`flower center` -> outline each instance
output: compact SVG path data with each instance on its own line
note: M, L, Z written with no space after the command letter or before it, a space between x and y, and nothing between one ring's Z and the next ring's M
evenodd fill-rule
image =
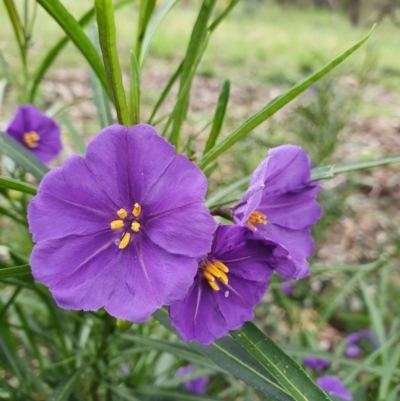
M131 232L138 233L140 230L141 224L137 221L142 211L141 206L137 203L135 203L132 212L130 216L124 208L119 209L116 213L119 219L112 221L110 225L111 230L117 230L124 229L120 240L118 244L119 249L125 249L128 245L130 241L131 236Z
M217 279L224 284L228 284L228 278L227 274L229 271L228 267L220 261L216 261L212 263L208 262L204 269L203 274L211 288L216 291L221 290L216 280Z
M266 215L262 213L257 211L253 211L250 216L246 223L249 227L255 231L257 231L257 228L253 225L256 224L260 224L265 225L267 224Z
M38 143L39 139L40 141L40 135L33 131L31 131L29 132L24 134L23 137L23 141L25 145L29 148L33 148L37 147Z

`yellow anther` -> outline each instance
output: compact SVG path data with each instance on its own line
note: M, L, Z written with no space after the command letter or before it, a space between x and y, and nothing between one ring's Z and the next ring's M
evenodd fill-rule
M36 132L32 131L31 132L25 133L23 136L23 141L27 147L32 148L33 148L37 147L37 143L40 139L40 137Z
M128 214L126 210L122 208L118 210L117 213L118 217L120 217L122 219L126 218Z
M124 227L124 222L121 220L115 220L110 223L110 227L113 231L114 230L120 229Z
M219 261L217 261L213 263L214 265L215 266L220 270L226 273L230 272L229 271L228 267L226 265Z
M218 278L221 277L221 272L217 267L212 264L210 264L206 266L205 271L209 273Z
M132 213L135 217L138 217L139 216L141 212L141 208L140 204L136 203L135 202L134 207Z
M210 282L209 280L208 282L209 284L213 290L217 291L221 290L220 289L218 285L215 281Z
M220 278L219 276L220 282L221 280L224 284L228 284L229 281L227 276L224 272L220 271Z
M214 276L206 271L204 271L204 273L203 273L205 278L206 278L208 282L214 282L215 280Z
M228 267L221 262L217 261L216 262L210 263L204 268L203 274L212 289L216 291L220 290L220 288L216 280L216 279L220 280L223 284L227 285L229 281L227 275L225 274L229 272Z
M127 247L129 243L131 235L127 232L128 233L125 233L121 240L119 244L119 249L123 249Z
M137 232L135 233L139 232L140 228L140 223L136 222L132 222L131 227L132 231Z
M253 225L256 224L260 224L265 225L267 224L266 215L260 212L256 211L252 212L248 220L247 220L246 224L255 231L258 229Z

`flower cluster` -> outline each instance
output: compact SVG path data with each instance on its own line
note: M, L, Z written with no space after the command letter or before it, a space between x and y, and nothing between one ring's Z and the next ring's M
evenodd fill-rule
M348 335L346 339L346 349L345 353L347 357L351 358L355 358L361 355L363 350L361 346L371 346L374 348L378 348L379 344L377 340L371 331L367 330L360 330L359 332L355 332Z
M287 145L272 149L254 173L248 190L232 211L234 225L218 225L203 202L208 182L200 169L183 155L175 154L175 149L148 124L129 127L114 125L101 131L89 144L84 158L77 155L69 156L62 166L52 169L44 178L28 209L29 224L35 245L30 258L34 279L48 286L57 304L66 309L93 311L103 307L111 316L134 322L144 322L158 307L168 305L172 323L185 341L196 340L206 345L253 318L253 308L262 299L273 273L277 272L287 279L299 279L309 274L307 260L314 249L310 229L322 213L315 199L320 187L310 180L310 159L300 147ZM40 136L43 131L25 126L19 131L34 130ZM40 139L32 136L29 143L40 146Z

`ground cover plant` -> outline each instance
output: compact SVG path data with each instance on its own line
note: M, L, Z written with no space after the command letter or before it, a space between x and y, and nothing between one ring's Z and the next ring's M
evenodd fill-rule
M91 3L53 0L22 1L4 0L0 14L1 175L0 180L0 398L7 400L341 400L396 400L399 396L400 357L398 296L399 224L399 150L397 111L397 66L394 59L396 26L384 23L373 31L352 30L344 16L323 11L280 8L270 2L146 0L97 0ZM372 107L372 99L379 99L380 107Z

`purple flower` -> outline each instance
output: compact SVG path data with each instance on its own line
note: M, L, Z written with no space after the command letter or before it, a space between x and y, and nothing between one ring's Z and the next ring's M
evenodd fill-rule
M346 349L345 353L347 357L354 358L360 356L362 352L362 348L360 346L364 340L371 344L374 348L378 348L379 344L369 330L361 330L358 332L352 333L347 336L346 341Z
M267 239L272 240L286 247L297 266L296 271L292 278L297 279L303 278L309 274L309 268L306 259L313 253L314 245L309 228L321 217L321 209L315 200L317 193L321 190L320 186L311 181L310 160L305 151L294 145L285 145L270 150L267 157L253 173L249 188L237 205L233 209L234 222L241 225L246 225Z
M292 261L288 259L287 251L275 243L257 236L245 227L235 225L225 226L220 225L215 233L213 245L210 253L199 262L197 275L185 299L170 306L169 311L172 323L185 341L195 340L203 344L208 345L218 338L227 335L229 330L235 330L254 317L253 308L262 298L268 286L268 280L275 270L285 275L289 276L293 274L295 267Z
M42 180L37 195L29 205L28 214L30 230L36 243L31 256L31 265L35 279L48 286L58 305L64 309L85 310L97 310L103 306L110 315L124 320L143 322L159 307L170 304L183 298L192 283L197 270L197 260L209 251L216 224L205 205L203 200L207 187L206 178L198 168L183 155L176 155L172 146L161 137L151 126L143 125L128 127L113 125L101 131L88 146L85 158L75 155L68 157L62 167L51 170Z
M335 376L324 376L317 379L317 384L325 391L329 394L331 394L341 398L345 400L351 401L353 399L351 394L347 388L343 384L339 378Z
M197 378L189 380L185 382L185 387L190 391L194 393L201 394L205 394L206 392L206 387L208 383L209 380L207 376L201 376ZM182 367L178 369L176 374L178 377L183 376L190 374L194 372L194 369L192 365L187 365L189 366Z
M51 161L58 155L62 148L60 137L60 128L53 119L44 114L31 104L24 106L19 106L14 117L6 131L9 135L26 147L33 153L44 163Z
M330 365L330 361L322 359L315 358L309 357L304 357L303 360L304 365L305 365L310 368L316 370L322 370L328 368Z

